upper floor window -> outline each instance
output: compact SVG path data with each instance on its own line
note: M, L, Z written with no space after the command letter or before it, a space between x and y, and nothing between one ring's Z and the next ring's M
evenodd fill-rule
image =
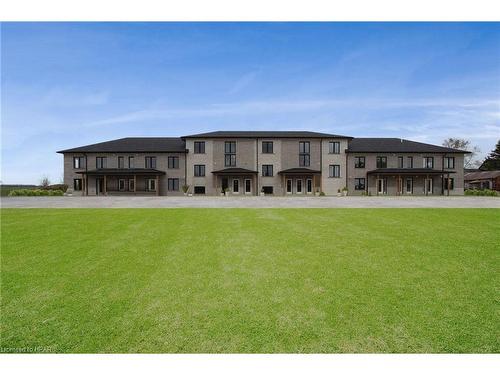
M363 156L359 156L355 157L355 168L365 168L365 157Z
M383 156L377 156L376 161L376 167L379 168L387 168L387 157Z
M329 177L336 177L336 178L340 177L340 165L329 165Z
M195 141L194 144L194 153L197 154L204 154L205 152L205 142L203 141Z
M129 156L128 161L128 168L134 168L134 156Z
M205 165L194 165L194 176L197 177L204 177L205 175Z
M178 169L179 167L179 157L177 156L169 156L168 159L168 168L171 169Z
M299 142L299 166L303 167L307 167L310 166L310 142L306 141L303 141Z
M332 154L339 154L340 152L340 142L336 142L333 141L329 142L329 153Z
M262 176L265 177L269 177L273 176L273 165L262 165Z
M407 159L407 168L413 168L413 158L412 156L408 156Z
M149 157L145 157L145 168L151 169L155 169L156 167L156 157L152 156L147 156Z
M122 168L126 167L124 165L124 158L123 156L119 156L118 159L118 168Z
M455 167L455 158L453 157L445 157L444 160L444 168L447 169L454 169Z
M78 157L73 157L73 165L74 169L80 169L84 167L84 157L80 156Z
M225 166L228 167L236 166L236 142L234 141L226 141L225 144Z
M434 165L434 158L432 157L424 157L423 160L423 166L424 168L433 169Z
M262 153L273 153L273 142L271 141L263 141L262 144Z
M96 167L97 169L101 169L106 168L106 162L107 158L105 157L96 157Z
M404 160L403 156L399 156L398 159L398 168L404 168Z

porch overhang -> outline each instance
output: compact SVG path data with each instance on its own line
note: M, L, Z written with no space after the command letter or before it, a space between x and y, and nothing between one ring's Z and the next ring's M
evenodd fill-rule
M212 171L213 174L218 175L245 175L258 174L258 172L256 171L251 170L243 168L227 168L220 170Z
M373 174L378 175L445 175L455 173L455 171L439 170L430 169L422 168L377 168L379 169L372 170L367 172L367 175Z
M81 171L75 172L83 175L92 176L115 176L131 175L156 176L163 175L167 174L163 171L154 169L138 168L104 168L102 169L98 169L85 171Z
M321 171L317 170L313 170L308 168L289 168L291 169L282 170L278 172L278 174L295 175L304 175L317 174L321 174Z

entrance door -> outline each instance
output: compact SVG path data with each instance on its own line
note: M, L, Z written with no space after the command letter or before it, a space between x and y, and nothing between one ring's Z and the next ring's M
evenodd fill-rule
M301 179L297 179L296 182L296 193L298 194L302 194L302 181Z
M292 192L292 179L287 179L286 182L286 192L287 194L291 194Z
M223 177L222 180L222 191L226 190L227 188L228 190L229 184L228 179L227 177Z
M237 179L233 179L233 193L239 193L239 180Z
M433 182L432 178L427 178L425 179L424 188L424 192L427 196L429 194L433 194Z
M406 181L406 194L413 194L413 179L411 178L407 178Z
M397 193L398 195L402 195L403 193L403 179L399 177L397 177Z
M97 178L96 181L96 195L103 195L104 193L104 179L100 178Z
M245 179L245 193L247 194L251 194L251 180L249 179Z
M377 179L377 194L386 194L386 179Z
M313 193L312 192L312 179L307 179L306 182L306 192L309 194Z

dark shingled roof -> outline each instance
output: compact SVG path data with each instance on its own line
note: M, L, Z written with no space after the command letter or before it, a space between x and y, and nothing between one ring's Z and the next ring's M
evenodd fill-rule
M227 168L220 170L212 171L212 173L217 174L256 174L259 172L251 170L242 168L232 167L234 168Z
M481 171L466 173L464 177L466 181L474 180L489 179L493 179L499 177L500 177L500 170L496 170L498 171Z
M129 137L84 146L58 151L58 153L98 152L114 152L118 153L122 152L126 153L139 152L186 152L185 143L181 138L159 137Z
M432 175L451 174L456 172L454 171L442 170L422 168L379 168L377 169L368 171L367 174L384 174L395 175L399 174L416 175Z
M90 175L118 175L122 176L129 175L163 175L167 173L156 169L136 168L104 168L102 169L97 169L85 171L79 171L75 173Z
M354 138L349 143L347 151L349 153L357 153L361 152L366 153L441 153L458 153L462 154L470 152L435 145L418 142L397 138Z
M353 137L324 133L305 131L215 131L213 132L203 133L185 136L182 137L183 139L188 138L347 138L349 139Z

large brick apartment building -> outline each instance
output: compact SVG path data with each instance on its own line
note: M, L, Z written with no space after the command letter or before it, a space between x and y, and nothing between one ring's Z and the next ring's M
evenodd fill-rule
M182 186L189 186L189 192L198 195L219 195L224 191L229 195L311 195L322 192L328 195L337 195L340 190L347 188L349 195L461 195L464 191L464 151L396 138L355 138L332 134L302 131L218 131L175 138L125 138L59 151L64 157L64 180L74 195L183 195Z

